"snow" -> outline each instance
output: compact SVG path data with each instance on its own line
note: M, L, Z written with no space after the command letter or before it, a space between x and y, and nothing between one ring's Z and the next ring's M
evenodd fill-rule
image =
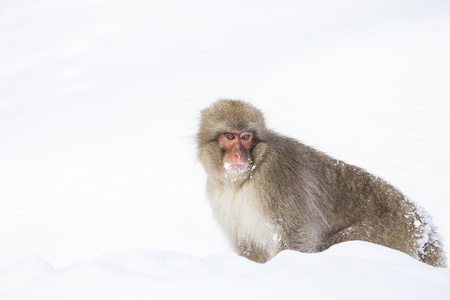
M316 255L285 251L265 265L254 263L233 254L214 220L204 193L206 176L196 158L195 139L200 110L221 97L248 100L264 111L268 126L344 161L362 167L393 184L429 212L444 239L446 252L450 250L450 197L447 187L450 177L450 117L450 56L450 3L444 0L340 1L184 1L25 0L1 2L0 11L0 299L104 299L195 298L199 299L299 297L313 299L448 299L450 295L450 271L427 266L397 251L362 242L343 243Z
M210 256L200 258L185 254L136 249L119 255L106 255L89 262L78 262L66 268L58 270L52 269L40 259L35 257L19 261L7 270L8 277L2 279L8 286L7 290L13 299L147 299L151 297L161 299L193 298L198 299L271 299L280 297L280 293L287 298L295 298L299 295L308 299L392 299L412 295L410 299L448 299L448 284L450 277L449 271L426 266L399 252L363 242L351 242L339 245L319 254L309 254L290 251L282 252L273 260L265 264L257 264L231 254ZM27 282L26 288L21 288L19 283Z

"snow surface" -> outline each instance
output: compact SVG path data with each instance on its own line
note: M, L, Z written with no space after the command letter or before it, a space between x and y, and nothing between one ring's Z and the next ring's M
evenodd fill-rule
M287 251L281 253L273 260L265 264L258 264L232 254L225 254L200 258L185 254L147 250L134 250L118 255L106 255L89 262L77 262L67 268L55 270L39 257L27 257L8 268L4 274L0 273L0 277L5 284L1 290L9 294L11 299L201 299L299 299L448 299L450 275L447 269L439 269L427 266L399 252L364 242L349 242L334 247L320 254L310 254Z
M450 271L430 267L394 250L362 242L343 243L316 255L285 251L264 266L234 255L213 219L204 192L206 177L196 157L195 138L200 110L220 97L246 99L264 111L270 128L296 138L339 159L362 167L390 182L429 212L443 237L446 249L450 253L450 194L447 187L450 180L450 88L450 2L445 0L337 1L185 1L25 0L0 3L0 299L115 299L188 298L207 299L244 298L367 299L450 299Z

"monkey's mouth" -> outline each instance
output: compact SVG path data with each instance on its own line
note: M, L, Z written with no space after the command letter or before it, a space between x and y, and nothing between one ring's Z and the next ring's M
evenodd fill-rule
M249 169L250 164L247 162L232 163L224 162L224 169L228 171L240 173L245 172Z

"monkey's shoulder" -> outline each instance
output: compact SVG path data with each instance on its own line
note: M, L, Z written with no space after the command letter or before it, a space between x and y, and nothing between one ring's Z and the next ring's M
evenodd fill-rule
M270 145L265 152L265 160L269 168L276 173L283 174L285 173L290 176L295 175L291 173L298 173L296 176L306 172L312 173L312 171L316 171L327 167L334 162L332 158L310 146L304 144L296 139L278 134L273 133L269 137L266 143Z

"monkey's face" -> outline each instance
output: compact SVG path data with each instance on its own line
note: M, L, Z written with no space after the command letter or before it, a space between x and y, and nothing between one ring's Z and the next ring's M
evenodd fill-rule
M219 143L224 153L223 156L223 167L227 175L235 176L243 175L248 172L251 168L252 161L250 155L250 151L253 141L254 136L253 132L247 131L233 131L229 132L225 132L220 134L219 139Z

